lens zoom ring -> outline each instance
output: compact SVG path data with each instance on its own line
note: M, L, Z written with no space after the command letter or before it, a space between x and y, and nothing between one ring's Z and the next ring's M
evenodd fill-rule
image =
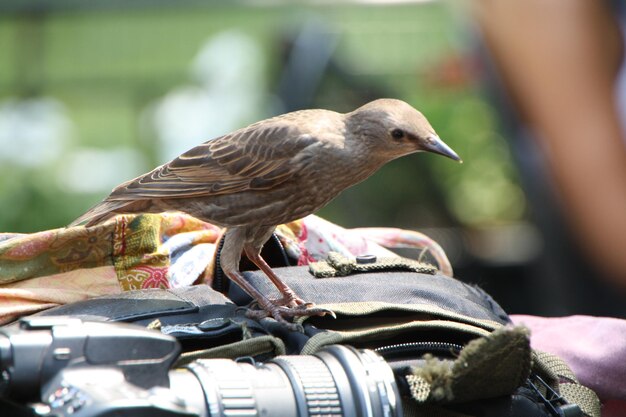
M220 397L224 417L257 417L258 413L252 387L246 375L236 363L228 360L198 360L191 367L200 379L205 388L214 386L216 389L215 393ZM198 372L198 367L202 367L207 371L206 375L202 372Z
M235 381L231 380L227 381L223 380L218 380L219 393L221 397L223 408L223 415L226 417L232 416L243 417L252 417L257 416L256 402L253 395L252 389L245 379L240 380L242 381Z
M293 373L298 376L302 384L309 414L311 416L338 417L343 417L339 396L335 382L330 372L324 363L317 358L308 356L296 356L290 357L284 356L279 359L289 364Z

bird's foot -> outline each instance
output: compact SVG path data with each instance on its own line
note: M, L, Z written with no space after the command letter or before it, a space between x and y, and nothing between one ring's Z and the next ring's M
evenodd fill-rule
M313 307L315 303L306 302L295 294L291 289L285 292L281 298L275 299L271 299L271 302L276 305L279 306L290 308L300 309L304 308Z
M284 305L280 305L273 302L265 306L260 305L261 309L257 310L248 310L246 314L249 318L259 320L267 317L271 317L289 329L295 331L301 331L302 326L287 320L299 317L322 316L329 315L336 319L336 316L334 312L325 308L317 307L312 303L305 303L301 299L302 303L293 307Z

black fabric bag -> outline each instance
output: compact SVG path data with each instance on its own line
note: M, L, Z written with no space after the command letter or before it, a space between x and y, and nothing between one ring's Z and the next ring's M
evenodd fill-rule
M392 366L402 393L405 415L462 416L543 416L574 415L600 416L599 402L593 392L579 384L567 366L554 356L531 350L527 330L512 327L508 316L490 296L480 289L426 268L424 273L402 270L402 261L394 259L379 260L368 268L369 272L350 271L338 267L338 277L316 278L309 267L284 266L273 269L299 296L336 312L336 319L328 316L300 319L302 332L289 331L272 319L252 320L246 317L246 307L252 299L238 287L221 280L222 292L204 285L172 290L141 290L111 297L102 297L49 310L40 315L67 315L98 320L130 322L154 328L179 339L184 351L179 360L179 367L199 358L230 358L251 357L260 362L279 355L309 355L335 343L376 350ZM279 294L260 271L248 271L243 274L258 289L271 297ZM330 260L324 268L338 265ZM354 260L342 259L349 265Z

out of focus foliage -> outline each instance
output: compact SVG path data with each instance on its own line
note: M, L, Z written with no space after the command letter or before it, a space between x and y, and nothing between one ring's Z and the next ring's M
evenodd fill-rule
M7 7L0 15L0 231L27 232L64 226L106 195L113 186L155 167L196 143L290 108L284 99L286 66L306 73L324 57L288 54L306 29L313 27L313 43L319 36L321 47L312 51L330 50L332 56L317 80L307 106L350 111L368 98L390 96L406 100L424 112L440 135L465 161L461 165L437 156L420 154L394 161L369 180L343 194L320 213L328 219L346 226L394 226L414 228L452 225L469 226L497 224L519 220L525 213L525 201L516 179L506 144L498 132L495 111L475 83L477 68L469 58L474 45L462 21L447 4L433 3L381 6L352 4L339 6L271 6L176 3L158 6L94 8L83 2L80 8L64 7L61 0L52 8Z

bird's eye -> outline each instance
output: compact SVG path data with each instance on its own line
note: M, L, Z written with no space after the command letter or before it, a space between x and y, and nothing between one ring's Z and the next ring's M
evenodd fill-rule
M393 129L391 133L391 136L395 139L400 139L404 137L404 132L400 129Z

